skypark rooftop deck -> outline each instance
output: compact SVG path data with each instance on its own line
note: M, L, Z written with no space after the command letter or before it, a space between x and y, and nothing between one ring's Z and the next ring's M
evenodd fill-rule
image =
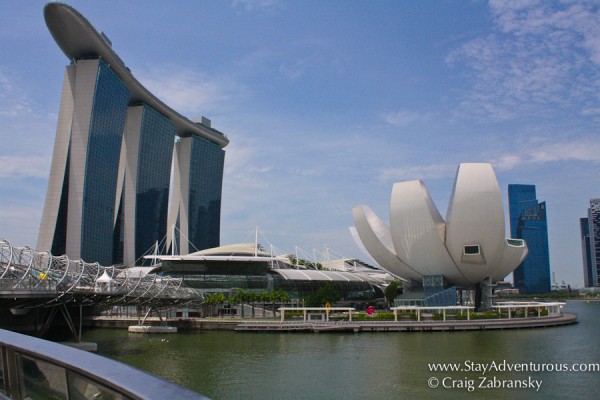
M73 61L83 59L102 58L126 85L130 93L130 103L146 103L172 121L176 128L177 135L182 137L194 134L216 143L223 148L229 143L227 137L219 131L205 124L193 122L175 111L155 96L140 83L133 75L130 70L120 58L112 49L112 45L105 34L98 32L85 17L76 10L68 5L56 2L46 4L44 11L44 15L47 26L56 42L67 57Z

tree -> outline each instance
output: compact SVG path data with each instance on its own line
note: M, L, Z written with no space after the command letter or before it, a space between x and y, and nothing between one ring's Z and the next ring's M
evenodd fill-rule
M282 303L289 303L291 300L290 296L284 290L280 289L276 289L273 293L273 297L275 298L275 301Z
M204 296L204 300L201 304L209 306L209 312L211 315L213 314L212 309L214 305L218 305L223 304L225 303L227 299L225 297L223 293L216 293L212 294L207 294Z
M278 289L273 292L274 297L278 303L283 303L284 306L287 303L291 302L291 298L290 297L286 292L281 289ZM274 312L274 316L275 314L275 310L273 310Z
M273 308L273 314L275 317L275 304L278 303L286 303L290 301L291 301L291 299L287 293L281 289L277 289L272 292L271 293L270 297L272 302Z
M322 304L328 304L326 303L332 304L338 301L342 296L338 286L330 282L328 282L322 287L317 291L317 295L321 298Z
M328 303L331 304L335 303L340 300L342 296L338 286L330 282L328 282L317 290L315 294L307 299L308 307L314 307L323 306Z
M263 317L265 316L266 304L266 303L271 301L271 292L264 291L266 292L261 292L258 296L258 300L262 302L263 304Z
M295 266L302 266L308 268L306 269L324 270L326 270L325 269L321 263L318 263L310 261L306 259L297 258L291 255L287 257L290 261L290 265L291 264Z
M247 302L251 305L252 309L252 318L256 317L255 316L255 303L258 299L258 297L257 293L251 291L247 291L246 294L246 302Z
M403 282L399 280L397 280L390 282L390 283L385 289L384 293L389 306L390 305L393 304L395 298L400 294L402 294L403 290Z
M241 318L244 318L244 313L245 309L244 305L247 300L248 296L248 292L247 292L242 289L238 289L229 299L229 303L233 305L240 304L241 306Z
M264 310L266 310L266 303L271 303L272 307L273 315L275 315L275 308L277 303L289 303L291 300L290 296L282 289L276 289L276 290L268 292L267 291L259 293L258 295L254 294L256 296L253 301L261 301L263 304L263 317L264 315Z

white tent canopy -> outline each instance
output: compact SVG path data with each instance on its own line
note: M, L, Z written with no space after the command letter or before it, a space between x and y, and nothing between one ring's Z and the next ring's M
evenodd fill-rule
M96 280L96 283L109 283L113 282L113 279L107 274L106 269L103 274Z

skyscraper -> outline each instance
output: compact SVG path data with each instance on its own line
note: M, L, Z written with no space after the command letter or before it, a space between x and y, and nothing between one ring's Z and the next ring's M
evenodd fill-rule
M589 218L580 218L580 225L581 241L582 249L583 267L584 283L584 287L590 287L595 286L594 283L592 269L591 244L590 237L590 233Z
M186 254L191 251L195 251L219 246L220 218L221 198L211 195L215 193L221 193L222 181L221 177L224 161L224 154L217 145L200 137L193 136L182 138L175 144L174 163L174 188L172 200L172 206L169 213L168 226L177 226L177 233L172 237L173 231L168 231L167 240L170 247L175 247L180 254ZM182 237L181 232L187 232L187 239Z
M588 209L588 217L581 219L581 224L582 246L584 266L584 279L586 287L600 287L600 198L590 200L590 206ZM587 227L583 226L583 220L587 220ZM587 237L583 234L587 232Z
M525 240L529 249L529 253L518 268L513 272L515 286L523 293L548 293L551 289L547 219L545 202L537 203L535 185L510 184L508 188L511 237Z
M65 4L49 3L44 8L45 21L56 42L71 62L66 69L63 85L53 157L37 248L57 254L107 265L115 263L140 264L142 257L154 243L166 239L172 162L176 137L191 144L184 163L176 163L174 173L190 177L184 184L188 203L182 208L180 203L179 188L175 187L172 208L178 210L176 223L185 221L186 225L178 228L195 249L219 246L221 190L225 147L229 141L222 133L212 128L209 121L193 122L177 113L158 99L138 82L112 48L107 36L100 33L77 11Z

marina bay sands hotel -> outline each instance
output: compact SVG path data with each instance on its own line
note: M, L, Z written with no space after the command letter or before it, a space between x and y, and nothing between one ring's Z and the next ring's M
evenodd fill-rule
M210 120L191 121L170 108L141 85L111 47L111 42L104 34L99 32L76 10L66 4L50 3L45 6L44 15L49 31L70 62L65 71L53 156L37 249L105 265L141 263L141 256L157 242L167 238L168 247L175 246L182 255L189 252L188 242L199 250L219 246L221 197L225 153L223 149L229 142L225 135L211 127Z

